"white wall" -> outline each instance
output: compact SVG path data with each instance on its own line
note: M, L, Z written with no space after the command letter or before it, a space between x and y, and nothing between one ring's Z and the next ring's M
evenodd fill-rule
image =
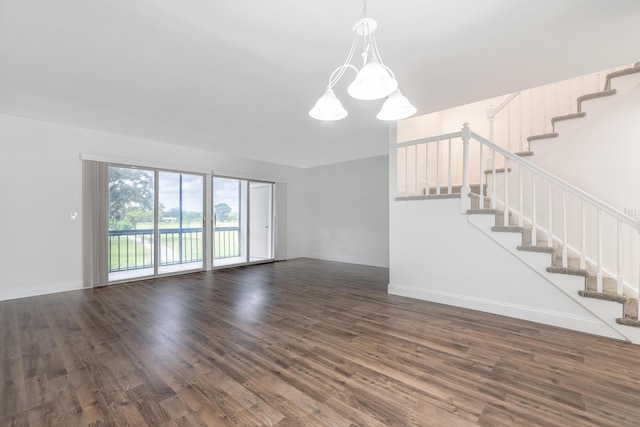
M625 206L640 206L640 192L638 188L640 181L640 73L611 80L613 88L618 88L618 93L612 96L583 102L583 109L586 113L586 117L557 123L556 130L559 134L557 138L531 142L534 155L529 160L554 174L588 192L622 211Z
M287 182L287 259L304 256L304 230L308 223L306 216L308 189L306 185L305 170L249 160L119 135L110 134L0 114L0 178L2 242L0 246L0 300L82 288L82 218L70 221L70 212L81 212L81 153L147 164L151 163L177 169L204 172L218 171L256 178Z
M620 338L618 334L589 311L547 281L468 222L466 215L460 214L460 199L455 199L390 202L390 274L389 293L523 319L611 337Z
M388 202L388 155L370 158L308 169L308 187L310 202L306 237L306 251L309 257L338 261L386 267L388 266L389 219Z

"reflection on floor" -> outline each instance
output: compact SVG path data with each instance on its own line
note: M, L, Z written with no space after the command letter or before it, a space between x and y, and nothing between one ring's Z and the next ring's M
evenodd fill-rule
M122 271L109 273L108 278L109 282L123 281L136 278L147 277L153 276L154 272L153 266L149 268L146 268ZM203 268L203 262L201 261L196 262L177 264L158 267L158 273L159 275L185 271L198 270Z

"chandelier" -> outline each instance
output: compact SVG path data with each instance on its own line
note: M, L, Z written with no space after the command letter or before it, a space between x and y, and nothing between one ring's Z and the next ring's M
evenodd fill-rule
M329 79L328 85L324 93L308 113L312 118L325 121L333 121L345 118L348 114L335 94L333 90L334 85L340 80L348 69L353 69L356 73L354 81L349 85L347 91L349 95L358 100L375 100L388 97L376 117L381 120L400 120L413 115L417 110L400 91L393 72L383 62L379 52L375 37L377 22L366 16L366 0L363 0L362 17L354 23L352 27L354 34L352 45L344 64L335 69ZM362 53L363 67L359 70L351 62L361 39L362 43Z

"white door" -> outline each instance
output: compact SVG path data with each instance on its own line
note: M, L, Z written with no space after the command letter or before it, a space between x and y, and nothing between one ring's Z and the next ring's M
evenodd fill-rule
M272 250L272 192L273 184L269 183L249 182L249 245L250 261L255 261L273 259Z

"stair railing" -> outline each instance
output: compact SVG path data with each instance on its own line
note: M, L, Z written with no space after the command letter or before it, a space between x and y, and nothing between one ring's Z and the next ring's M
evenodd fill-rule
M596 291L620 295L631 294L635 297L640 293L640 238L640 223L617 209L470 130L466 122L461 131L397 144L398 200L450 197L461 197L461 213L467 213L476 198L478 209L490 208L503 213L503 226L530 227L531 245L557 248L561 255L557 262L563 269L596 270ZM605 286L605 274L615 279L615 290ZM577 265L569 265L570 255L577 260ZM496 166L502 162L502 169ZM489 170L483 167L489 163Z
M497 108L490 104L487 108L487 118L489 126L489 140L496 142L510 151L530 151L526 139L529 136L545 134L553 132L552 118L578 113L577 101L580 96L590 93L600 92L606 89L606 78L609 73L631 67L630 65L610 69L513 93L506 98ZM494 127L497 123L498 127L494 133Z

